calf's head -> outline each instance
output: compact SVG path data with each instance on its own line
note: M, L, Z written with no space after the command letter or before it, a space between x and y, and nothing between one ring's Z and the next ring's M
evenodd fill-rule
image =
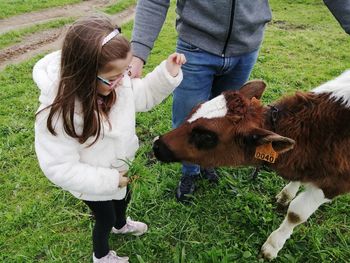
M266 109L259 101L267 85L262 81L257 80L248 82L238 91L227 91L217 97L194 108L189 116L183 124L177 128L161 136L154 142L153 147L155 155L160 161L167 162L176 162L185 161L198 164L204 167L227 166L235 166L255 163L254 154L257 146L272 143L272 146L277 153L281 153L292 149L294 144L293 140L279 135L263 128L264 126Z

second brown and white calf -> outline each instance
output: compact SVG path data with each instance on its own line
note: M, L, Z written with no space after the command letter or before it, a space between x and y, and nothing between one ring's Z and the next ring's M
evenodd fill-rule
M320 205L329 201L339 195L350 192L350 70L337 78L318 87L310 92L298 92L294 95L283 98L270 106L265 106L259 101L265 89L265 83L261 81L252 81L247 83L238 91L228 91L217 97L196 107L182 126L162 136L155 142L153 147L156 157L163 162L186 161L210 167L252 165L258 166L264 164L275 170L279 175L291 182L276 196L279 203L289 206L287 214L281 226L271 234L263 245L261 251L264 257L271 259L275 257L293 231L294 227L306 221L310 215L314 213ZM305 190L296 196L301 183L305 186Z

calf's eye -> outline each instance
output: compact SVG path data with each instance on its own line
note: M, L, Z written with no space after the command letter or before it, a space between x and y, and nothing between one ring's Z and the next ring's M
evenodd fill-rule
M189 143L195 145L196 148L200 150L206 150L210 149L215 148L218 143L218 135L214 132L209 130L202 127L197 127L193 129L192 130L189 137Z

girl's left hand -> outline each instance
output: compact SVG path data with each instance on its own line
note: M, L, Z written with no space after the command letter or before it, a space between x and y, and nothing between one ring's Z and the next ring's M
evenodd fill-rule
M177 76L182 65L186 63L186 59L184 54L177 53L173 53L167 58L166 63L166 67L171 76L175 77Z

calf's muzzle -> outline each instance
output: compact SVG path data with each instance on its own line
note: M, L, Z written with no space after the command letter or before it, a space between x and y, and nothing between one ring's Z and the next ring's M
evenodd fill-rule
M179 161L175 156L174 154L164 142L163 142L161 137L160 137L153 142L153 150L155 157L159 160L163 162L175 162Z

